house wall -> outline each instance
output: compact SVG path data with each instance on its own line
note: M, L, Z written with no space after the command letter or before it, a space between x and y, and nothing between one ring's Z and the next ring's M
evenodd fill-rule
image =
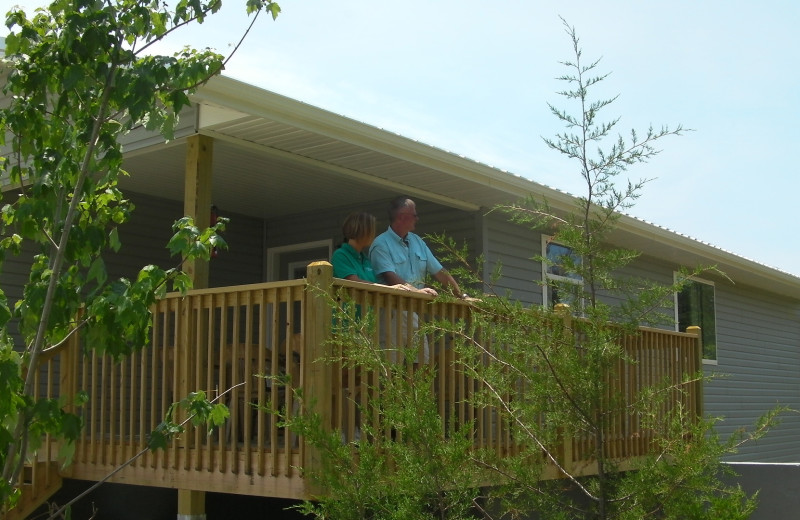
M717 276L715 284L717 343L717 362L704 364L705 374L715 376L704 388L705 412L712 417L722 417L716 428L723 439L743 428L751 429L765 412L780 404L800 411L800 302L768 293L759 288L739 285ZM541 266L529 258L542 252L540 234L506 221L502 215L491 214L485 218L486 247L489 271L500 261L503 275L497 283L497 289L513 291L513 296L529 304L541 304ZM737 453L726 458L730 461L765 462L800 462L800 413L792 412L783 415L781 424L760 440L744 444ZM642 278L665 284L672 284L674 273L679 267L652 257L642 256L618 274L624 278ZM612 305L622 300L617 296L604 295L601 300ZM674 308L669 306L660 310L669 318L674 319ZM651 325L669 328L675 326L670 322Z
M719 276L707 276L708 281L714 281L717 341L717 361L704 363L704 373L713 377L704 387L704 403L706 416L723 418L715 427L724 440L741 428L751 430L762 415L780 403L800 411L800 302L768 293L759 288L743 286ZM796 412L783 415L782 423L761 440L744 444L736 454L726 457L727 461L750 462L800 462L800 416ZM674 273L679 267L648 256L642 256L622 272L623 276L642 277L665 284L672 284ZM674 312L674 308L664 308L667 314Z
M706 372L720 376L705 386L706 412L712 416L724 416L725 420L719 424L718 430L726 436L740 428L750 428L763 413L780 403L800 411L800 306L798 302L763 292L756 288L717 282L715 289L718 365L706 365ZM800 413L783 414L782 423L761 440L744 445L738 454L728 458L733 461L778 462L800 462Z
M170 257L166 246L172 235L172 223L183 215L183 203L134 193L125 194L136 205L130 220L119 228L119 235L122 246L118 252L104 255L109 278L135 278L141 268L149 264L154 264L166 269L177 265L179 259ZM220 214L231 219L223 237L229 245L229 249L220 251L212 261L210 272L210 286L224 286L263 282L263 225L262 220L226 212L223 208ZM11 306L22 297L23 285L27 282L33 256L38 250L27 241L22 253L18 256L7 254L0 275L0 284ZM8 328L18 343L22 345L15 322Z
M542 274L541 265L531 260L533 256L541 254L541 234L520 225L509 222L503 215L492 213L484 218L486 241L486 271L488 276L499 266L501 275L495 284L494 291L501 295L508 291L513 291L513 297L527 304L542 305L542 289L540 285Z
M30 271L34 256L38 251L33 244L25 241L20 255L14 255L6 252L0 273L0 287L5 294L10 309L13 309L16 302L22 298L24 285L29 279ZM14 339L15 345L23 345L19 330L19 320L13 317L8 326L8 331Z
M704 363L704 373L713 378L704 386L704 399L705 411L708 416L723 418L716 426L717 431L723 440L740 429L751 430L762 415L779 404L800 411L800 302L769 293L760 288L744 286L720 276L703 277L714 283L717 342L717 361ZM781 424L761 440L744 444L737 454L726 457L727 461L750 462L800 462L800 413L783 414ZM671 283L678 267L643 255L631 268L637 274L664 283Z
M180 259L171 257L166 247L173 233L172 223L183 216L183 203L140 194L127 193L136 207L129 222L122 226L119 233L122 246L119 253L107 256L106 263L111 276L134 277L144 265L155 264L163 268L175 267ZM219 209L219 215L231 219L222 235L229 249L218 251L217 256L211 260L209 285L213 287L263 282L263 224L261 220L226 211L224 207Z
M350 211L361 210L372 212L378 219L378 229L381 233L388 225L387 201L378 201L359 208L346 207L309 214L287 216L266 223L260 219L229 212L219 207L219 215L230 219L223 236L229 249L220 251L211 261L209 286L215 287L257 283L265 280L265 260L266 248L332 238L336 247L341 243L341 223ZM173 233L172 223L183 216L183 202L129 192L125 194L135 205L130 221L119 228L119 235L122 245L119 251L104 256L110 278L126 277L135 278L142 267L151 263L164 268L175 267L180 259L170 257L166 246ZM476 215L443 207L420 200L416 207L421 218L416 231L422 235L429 233L444 233L461 243L466 242L473 254L477 247ZM0 281L11 306L22 296L22 288L28 277L31 260L36 249L27 246L20 256L7 255L0 277Z

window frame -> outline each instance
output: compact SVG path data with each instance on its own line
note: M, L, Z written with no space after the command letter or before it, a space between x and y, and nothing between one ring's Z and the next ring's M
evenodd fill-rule
M310 263L319 260L329 261L333 250L333 239L324 239L322 240L312 241L267 248L266 253L266 260L264 268L267 282L293 279L297 272L298 268L301 268L304 262L306 266ZM282 266L281 256L294 253L300 253L304 258L291 261ZM320 256L320 251L326 249L328 254ZM301 254L306 251L306 255ZM285 266L285 270L280 268Z
M674 272L674 280L676 284L680 282L683 277L691 282L711 287L713 291L713 311L712 315L714 331L714 358L706 358L704 351L702 360L703 364L715 365L718 364L719 355L717 327L717 308L716 287L713 281L693 276L684 277L678 272ZM680 292L675 290L674 297L674 330L680 332L679 300ZM700 326L702 331L704 328L702 323L694 325Z
M549 263L545 261L541 262L542 276L542 304L544 308L553 309L555 305L550 303L551 293L550 286L548 280L554 280L560 283L569 283L583 287L584 281L582 277L572 277L554 274L548 272ZM556 244L569 250L570 254L574 255L573 250L562 243L554 239L554 236L541 234L541 255L544 259L548 258L547 251L548 244Z

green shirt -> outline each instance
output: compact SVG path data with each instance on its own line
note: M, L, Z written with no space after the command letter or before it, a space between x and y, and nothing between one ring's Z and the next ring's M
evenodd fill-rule
M333 276L339 278L346 278L347 276L354 275L360 279L366 281L376 283L377 280L370 261L368 257L362 252L358 252L351 246L347 243L343 243L340 248L335 251L332 256L331 262L333 266Z

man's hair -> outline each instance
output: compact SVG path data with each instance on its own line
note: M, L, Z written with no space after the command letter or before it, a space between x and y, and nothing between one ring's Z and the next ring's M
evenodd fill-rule
M408 197L404 195L395 198L391 201L389 206L388 213L390 223L395 221L397 216L400 211L407 208L408 206L414 202Z
M348 215L344 221L342 227L342 231L345 242L351 239L359 239L370 235L374 236L376 229L376 218L371 214L364 212L353 212Z

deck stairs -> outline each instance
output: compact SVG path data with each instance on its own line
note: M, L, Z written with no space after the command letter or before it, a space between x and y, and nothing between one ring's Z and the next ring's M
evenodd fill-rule
M23 520L29 516L62 487L62 479L58 470L58 462L37 461L25 466L19 485L21 490L19 501L14 508L0 515L5 520Z

